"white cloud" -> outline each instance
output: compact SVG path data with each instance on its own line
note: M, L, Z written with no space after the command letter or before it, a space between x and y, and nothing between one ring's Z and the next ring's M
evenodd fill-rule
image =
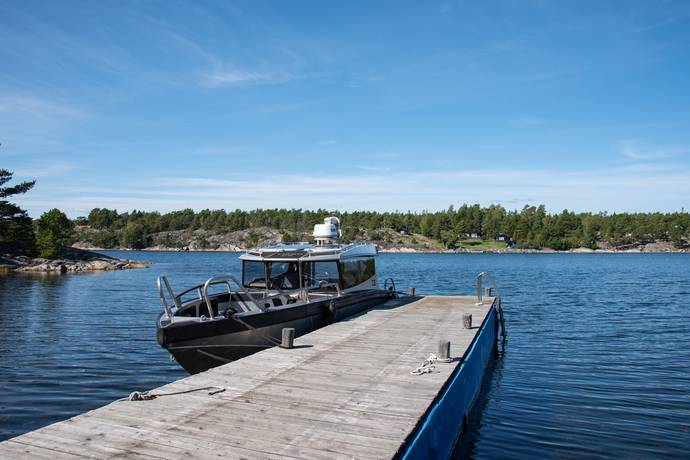
M620 150L623 155L630 159L647 161L669 159L690 154L690 148L658 148L656 149L642 148L631 142L620 142Z
M92 207L111 207L122 211L134 209L169 211L188 207L199 210L204 208L245 209L278 207L312 209L319 208L349 210L404 210L445 209L449 204L478 203L485 205L501 203L511 209L519 209L526 204L544 203L550 211L559 211L565 208L578 211L671 211L690 206L690 172L686 169L666 170L617 168L574 171L489 169L414 172L366 171L360 175L282 174L251 176L238 174L221 178L197 177L181 177L129 179L126 183L107 184L94 188L44 188L21 197L20 203L36 215L49 208L58 207L75 216Z
M282 83L292 80L291 76L287 74L250 71L234 68L221 68L203 73L199 82L203 87L214 88L229 86L234 86L258 84L275 84Z

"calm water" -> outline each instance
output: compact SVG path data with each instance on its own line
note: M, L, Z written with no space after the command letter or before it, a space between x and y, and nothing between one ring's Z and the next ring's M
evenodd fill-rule
M420 293L472 294L475 273L485 270L494 272L505 297L509 339L505 352L497 356L473 415L470 430L457 451L459 456L475 458L632 458L690 457L690 255L562 255L381 255L378 270L382 277L393 276L401 289L414 284ZM152 269L81 275L45 276L0 276L0 441L105 404L136 389L148 389L186 375L156 343L154 323L160 309L155 286L156 275L167 273L176 290L214 275L239 270L236 253L127 253L123 256L154 262Z

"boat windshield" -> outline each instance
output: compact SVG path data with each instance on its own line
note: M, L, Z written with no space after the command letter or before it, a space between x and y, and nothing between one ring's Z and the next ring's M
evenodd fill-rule
M246 287L266 288L266 268L264 263L259 261L245 261L243 263L243 273L242 284Z
M266 287L268 279L268 289L299 289L299 272L297 262L272 262L250 261L243 261L243 276L242 283L245 287L262 288Z
M267 265L267 269L269 284L269 288L290 289L299 289L299 270L296 262L269 262Z

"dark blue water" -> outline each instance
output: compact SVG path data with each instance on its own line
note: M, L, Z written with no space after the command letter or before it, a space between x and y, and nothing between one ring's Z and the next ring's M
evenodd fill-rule
M505 298L509 341L504 352L498 354L472 416L470 429L457 450L458 455L473 458L689 458L690 450L690 255L599 254L517 255L390 255L380 255L378 269L382 277L393 276L402 290L412 283L420 293L473 294L475 273L486 270L494 272ZM186 375L156 343L154 322L160 310L155 284L157 274L168 274L176 290L215 275L239 270L236 253L127 253L123 256L153 261L151 269L81 275L33 276L16 275L0 276L0 439L5 439L105 404L136 389L148 389Z

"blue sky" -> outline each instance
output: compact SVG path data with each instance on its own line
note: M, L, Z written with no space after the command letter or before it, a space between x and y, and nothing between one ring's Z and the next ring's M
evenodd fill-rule
M0 1L0 167L13 170L17 179L37 179L36 189L16 200L34 216L56 206L75 218L95 207L154 210L278 207L431 211L462 203L499 203L510 209L543 202L549 211L674 211L690 207L690 2L643 2L298 2Z

